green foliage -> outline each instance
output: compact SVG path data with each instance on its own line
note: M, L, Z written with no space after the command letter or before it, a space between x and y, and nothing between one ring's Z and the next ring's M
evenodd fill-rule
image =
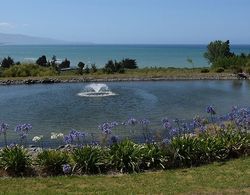
M87 74L91 73L90 72L90 69L87 64L85 70L84 68L84 73Z
M39 166L42 167L43 171L48 174L51 175L56 175L63 174L63 171L62 166L69 163L69 157L68 153L60 151L54 150L45 150L43 151L37 155L37 157L36 161Z
M56 71L51 68L47 68L32 64L23 64L21 65L15 65L9 68L4 70L2 74L3 74L4 77L20 77L37 76L52 76L57 74Z
M213 64L212 65L212 68L217 68L221 67L225 69L231 69L235 71L233 72L238 72L234 70L236 70L240 68L245 67L250 59L250 55L245 55L247 54L242 53L239 55L237 55L233 53L231 53L230 48L229 41L224 42L219 40L215 41L210 43L207 47L207 52L204 53L204 57L208 59L209 63Z
M219 67L215 69L215 72L220 73L224 72L224 68L223 67Z
M83 69L85 65L84 63L80 61L78 64L78 73L82 75L83 73Z
M82 173L91 174L102 173L106 171L107 171L107 167L109 166L109 153L107 149L99 147L100 146L85 146L83 147L74 149L71 156L75 164L74 171Z
M201 164L208 163L216 160L220 161L239 156L248 152L246 151L249 150L249 138L246 133L241 132L237 130L231 129L226 130L220 129L214 134L203 133L198 136L190 135L179 136L174 138L171 142L170 146L172 166L175 167L196 166Z
M66 58L65 60L61 62L58 66L59 69L69 68L70 66L70 61Z
M167 156L164 152L164 151L159 145L155 144L146 144L142 146L141 151L141 163L140 168L141 170L152 169L165 169L165 165L167 161Z
M209 73L211 71L207 68L202 68L201 71L201 73Z
M141 151L142 153L142 149L141 145L136 144L129 140L125 140L117 144L112 145L111 148L110 152L111 156L111 162L113 167L120 172L124 173L125 172L130 172L128 173L135 172L139 172L140 170L141 160L142 156Z
M9 68L14 65L14 61L9 55L8 57L3 59L1 63L1 67L5 68Z
M48 67L48 63L45 55L44 55L40 57L39 57L36 62L37 65L46 67L47 65Z
M207 52L204 53L204 57L208 59L209 63L213 63L219 58L229 57L234 55L234 54L230 52L230 43L228 39L226 42L224 42L220 40L215 40L217 41L212 42L211 41L207 47Z
M250 66L248 67L247 67L245 71L246 71L246 73L250 74Z
M136 60L127 58L119 62L111 60L109 60L103 69L103 72L106 73L110 74L113 73L124 73L125 71L125 69L134 69L138 68L137 65Z
M246 65L247 61L247 59L245 58L240 57L240 56L235 55L233 56L227 57L223 57L217 58L214 62L212 66L214 68L219 67L223 67L225 69L229 68L234 69L240 67L244 67Z
M26 171L29 167L31 163L31 160L27 153L27 151L20 146L16 145L15 146L2 148L4 149L0 152L0 166L7 171L7 173L11 175L20 176L24 175Z
M91 72L93 73L97 72L97 68L95 64L91 64Z
M104 69L103 70L104 73L110 74L116 72L117 68L115 65L115 63L111 60L109 60L105 65ZM118 65L117 63L116 65Z
M132 59L127 58L123 59L120 63L121 67L125 68L126 69L137 69L138 67L135 59Z

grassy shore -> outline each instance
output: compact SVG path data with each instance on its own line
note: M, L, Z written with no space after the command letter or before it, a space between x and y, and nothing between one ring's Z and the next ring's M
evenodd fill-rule
M68 176L41 178L0 178L0 193L7 194L132 194L206 194L250 194L250 158L247 157L222 163L216 163L205 166L193 168L172 170L128 175L110 175L106 176L102 175L94 176Z
M106 74L99 70L97 72L93 73L86 74L80 75L73 71L61 72L60 75L55 75L39 77L0 77L0 82L4 84L4 82L9 81L13 81L8 84L19 84L28 79L36 80L51 79L56 80L60 82L74 82L95 81L118 81L129 80L127 81L134 80L228 80L237 79L236 75L230 72L217 73L213 71L206 73L201 73L201 68L192 69L182 68L181 69L175 68L145 68L143 69L127 70L122 74L117 73L111 74Z

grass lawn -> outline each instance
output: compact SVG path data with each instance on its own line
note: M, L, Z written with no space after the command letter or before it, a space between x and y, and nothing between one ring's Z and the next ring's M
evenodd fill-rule
M19 194L90 194L171 194L201 194L205 193L214 194L250 194L250 157L233 160L223 163L216 163L209 165L196 168L171 170L156 172L126 175L115 175L81 176L67 176L43 178L0 178L0 193Z

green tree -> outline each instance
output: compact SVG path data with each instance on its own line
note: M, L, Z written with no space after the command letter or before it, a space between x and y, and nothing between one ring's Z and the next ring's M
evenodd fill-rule
M104 69L103 70L104 72L110 74L110 73L114 73L115 71L115 62L114 64L113 60L109 60L105 65Z
M91 73L90 72L90 68L88 66L87 64L84 72L87 74Z
M134 69L138 68L137 63L135 59L125 58L127 59L123 59L121 62L121 66L122 64L123 68L128 69Z
M1 63L1 67L5 68L9 68L14 65L14 61L9 55L8 57L3 59Z
M70 67L70 62L67 58L59 64L59 69L68 68Z
M83 73L83 69L85 65L86 64L80 61L78 64L78 73L82 75Z
M204 56L207 60L208 58L209 63L213 63L212 64L218 59L221 58L230 57L234 56L234 53L231 53L230 50L230 43L228 39L226 42L224 42L220 40L215 40L217 41L212 42L211 41L207 47L207 50L204 54Z
M91 64L91 70L93 73L97 72L97 68L95 64Z
M36 62L36 64L42 66L46 67L47 65L47 60L45 55L44 55L40 57L39 57Z

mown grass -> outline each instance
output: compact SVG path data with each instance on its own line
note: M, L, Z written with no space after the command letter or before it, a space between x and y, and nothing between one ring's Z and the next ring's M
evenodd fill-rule
M202 194L206 193L213 194L250 194L250 157L247 157L222 163L215 163L205 166L193 168L185 169L170 170L158 172L153 172L137 174L123 175L108 175L86 176L66 176L42 178L0 178L0 193L7 194Z

